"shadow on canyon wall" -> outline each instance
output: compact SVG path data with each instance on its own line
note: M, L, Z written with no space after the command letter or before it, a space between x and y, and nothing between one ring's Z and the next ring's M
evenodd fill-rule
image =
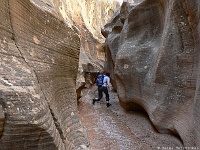
M89 145L88 139L77 113L77 97L81 98L81 89L90 87L93 83L97 72L103 69L104 55L105 51L105 70L110 70L113 85L118 94L120 104L126 111L134 110L139 108L145 111L156 130L163 134L171 134L181 139L184 146L195 146L200 147L199 110L200 105L199 100L199 12L200 1L196 0L143 0L124 2L121 7L117 10L102 30L102 34L106 37L105 46L101 45L104 38L94 31L97 27L93 24L100 23L98 18L93 20L86 17L91 22L85 25L85 16L78 13L74 16L67 14L67 10L74 11L84 10L80 7L74 8L67 4L79 4L81 1L45 0L2 0L0 7L0 60L0 149L4 150L9 149L50 149L69 150L86 149ZM105 16L103 23L118 5L111 7L103 4L99 3L92 3L92 9L83 14L93 14L92 10L103 12L100 16ZM96 9L97 5L107 9ZM87 1L87 6L92 1Z
M200 146L199 139L199 101L199 32L198 28L199 24L199 14L198 10L200 5L197 0L186 1L184 0L169 0L165 1L161 0L142 0L137 3L133 2L124 2L119 10L116 11L112 18L105 26L101 33L106 37L105 47L106 55L106 61L105 68L112 71L113 84L117 90L121 106L127 110L134 110L139 106L143 108L147 113L152 123L160 133L174 134L183 141L184 146Z

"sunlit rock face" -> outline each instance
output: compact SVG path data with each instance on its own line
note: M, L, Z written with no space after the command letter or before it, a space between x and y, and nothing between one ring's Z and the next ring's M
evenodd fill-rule
M37 0L27 1L29 0L1 0L0 13L0 63L0 150L11 150L33 149L38 150L42 149L55 150L60 150L81 149L87 146L88 142L77 115L76 92L76 77L78 70L80 47L80 38L76 29L67 25L59 12L53 7L46 2Z
M199 28L199 10L200 2L197 0L192 0L188 1L182 0L142 0L140 1L124 2L119 10L115 12L113 17L103 29L102 33L106 38L106 49L107 61L106 68L112 71L113 84L117 90L121 105L127 110L140 109L144 109L148 114L150 119L156 128L161 133L173 134L183 142L184 146L196 146L200 147L200 130L199 126L200 122L199 117L200 110L199 87Z
M80 33L80 40L81 44L80 49L79 66L79 70L77 78L77 91L81 91L82 87L89 87L93 84L95 75L98 71L102 71L104 66L105 56L103 46L105 39L101 33L101 29L111 17L113 13L116 9L120 5L118 1L114 0L58 0L52 0L52 1L58 10L62 15L62 16L67 23L76 26Z

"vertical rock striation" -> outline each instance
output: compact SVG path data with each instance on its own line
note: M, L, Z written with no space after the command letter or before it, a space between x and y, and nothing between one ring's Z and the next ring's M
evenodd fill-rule
M80 40L78 31L68 26L63 20L62 15L57 12L55 8L50 6L50 1L30 0L2 0L0 7L0 35L0 123L0 150L43 149L53 150L57 149L61 150L80 149L86 147L88 143L78 117L76 103L76 78L78 70L80 47Z
M199 83L199 11L200 5L199 1L195 0L185 1L187 0L137 0L139 1L124 2L121 7L114 14L112 18L102 30L102 34L106 37L106 68L112 71L112 78L115 80L114 85L118 92L121 104L126 110L139 109L144 109L148 114L150 119L156 128L161 133L166 133L174 135L181 140L184 146L189 147L200 147L200 131L199 127L200 121L199 112L200 114Z

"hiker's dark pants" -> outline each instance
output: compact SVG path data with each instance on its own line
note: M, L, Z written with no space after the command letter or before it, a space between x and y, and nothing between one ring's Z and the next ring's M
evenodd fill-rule
M103 96L103 91L105 93L106 97L106 101L109 101L109 97L108 88L103 86L98 86L98 100L96 101L100 101L101 100Z

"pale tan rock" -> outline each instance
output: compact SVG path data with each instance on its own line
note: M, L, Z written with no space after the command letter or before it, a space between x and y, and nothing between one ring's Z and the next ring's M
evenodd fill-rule
M111 17L113 13L119 5L118 1L100 0L59 0L61 1L54 0L53 2L59 10L62 15L64 19L68 24L73 25L75 24L76 28L80 31L80 41L81 43L79 60L79 72L77 78L77 91L81 90L83 86L90 87L93 82L95 76L98 71L102 71L104 67L105 55L104 51L103 46L105 39L101 33L101 29ZM90 79L88 77L88 73L92 74Z
M88 142L85 134L83 133L82 126L77 116L76 89L76 78L78 70L80 47L80 41L79 32L66 24L63 20L62 16L55 8L50 6L50 1L46 2L37 0L33 1L23 0L2 0L0 7L0 27L0 104L0 150L9 150L34 149L63 150L78 149L79 147L88 146Z
M0 149L6 150L7 149L50 149L54 150L87 149L89 143L85 134L77 114L77 102L76 89L83 85L88 87L92 84L91 79L95 77L87 72L96 72L102 68L104 59L103 43L104 39L100 32L101 27L105 24L118 4L99 1L59 0L2 0L0 7L0 27L0 60L0 109L0 138ZM78 80L80 84L75 83L78 74ZM79 78L79 73L84 78Z

